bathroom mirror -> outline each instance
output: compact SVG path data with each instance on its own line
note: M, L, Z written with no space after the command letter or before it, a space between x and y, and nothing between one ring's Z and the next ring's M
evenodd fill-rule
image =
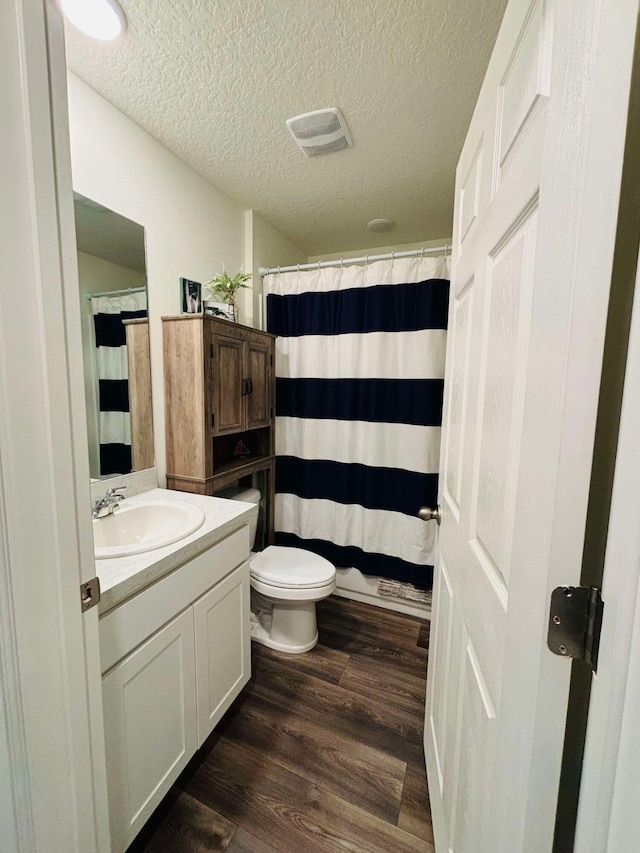
M154 458L148 313L144 227L74 192L74 200L82 324L82 339L91 480L129 473L154 466Z

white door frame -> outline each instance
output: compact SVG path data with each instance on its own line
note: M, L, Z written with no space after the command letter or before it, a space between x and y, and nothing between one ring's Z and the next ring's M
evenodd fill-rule
M640 849L640 812L637 801L640 784L640 583L640 301L640 262L636 269L635 294L632 313L606 550L602 592L605 604L597 675L593 676L576 833L575 853L615 853Z
M5 0L0 6L0 78L2 82L3 119L0 124L1 178L0 232L3 241L0 256L0 753L6 760L0 762L0 849L8 851L57 851L84 853L109 849L100 674L96 608L81 615L78 585L95 574L90 524L89 478L80 343L80 323L66 93L66 75L62 18L54 0Z

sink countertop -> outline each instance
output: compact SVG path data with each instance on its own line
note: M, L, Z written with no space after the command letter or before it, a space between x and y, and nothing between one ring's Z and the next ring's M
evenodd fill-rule
M168 500L192 504L202 509L205 515L204 523L195 531L177 542L143 553L109 559L96 560L96 571L101 587L101 598L98 609L101 616L205 550L248 523L258 511L258 506L242 502L163 489L156 488L126 499L129 505Z

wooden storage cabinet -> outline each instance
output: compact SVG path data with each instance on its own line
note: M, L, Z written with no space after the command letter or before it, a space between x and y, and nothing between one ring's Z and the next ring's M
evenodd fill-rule
M275 336L252 328L207 316L182 315L178 317L163 317L166 429L167 488L195 493L212 495L234 482L257 472L265 472L266 522L266 541L273 540L275 384L274 372ZM248 450L247 456L235 453L240 441Z

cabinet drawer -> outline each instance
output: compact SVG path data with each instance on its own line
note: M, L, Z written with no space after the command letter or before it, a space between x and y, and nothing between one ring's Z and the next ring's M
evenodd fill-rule
M101 669L104 673L153 633L184 609L236 567L248 559L250 550L248 526L243 526L220 542L106 614L99 622Z

